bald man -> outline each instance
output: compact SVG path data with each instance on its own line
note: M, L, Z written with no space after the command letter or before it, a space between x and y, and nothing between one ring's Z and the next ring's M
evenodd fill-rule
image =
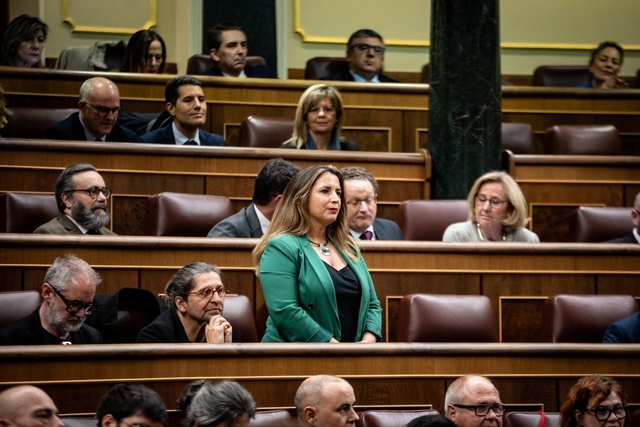
M300 426L329 427L341 427L354 426L359 417L354 409L355 399L353 388L348 382L338 377L327 375L318 375L306 379L297 390L294 401Z
M64 427L63 423L58 416L59 411L50 397L42 390L33 386L25 385L10 388L0 393L0 427Z
M502 427L504 411L504 407L500 399L499 392L490 380L484 377L476 375L468 375L457 379L449 386L445 396L445 415L459 427Z
M100 77L95 77L85 81L80 88L78 106L79 112L71 114L67 119L57 123L46 130L43 136L46 139L84 141L113 142L136 142L137 138L134 132L117 124L117 120L120 113L120 103L118 87L111 80Z

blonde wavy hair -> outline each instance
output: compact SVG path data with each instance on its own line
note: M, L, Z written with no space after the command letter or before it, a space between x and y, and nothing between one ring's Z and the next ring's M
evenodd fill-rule
M493 171L485 174L476 180L468 195L467 199L470 211L468 219L473 222L477 222L475 211L475 199L481 187L486 183L494 182L502 184L509 206L509 213L502 223L503 226L507 232L512 232L522 227L526 226L529 220L527 216L528 210L525 198L520 188L513 178L505 172L501 171Z
M313 186L322 175L330 173L338 177L340 188L344 188L344 183L342 175L338 169L331 165L314 165L299 172L293 177L287 186L276 208L267 233L263 236L254 249L252 255L257 274L259 270L259 263L266 246L270 239L276 236L287 234L299 236L304 235L309 231L311 223L309 211L309 201ZM341 202L337 218L334 222L327 227L327 239L342 250L353 261L357 260L360 254L358 245L350 234L346 214L346 205L344 192L341 192L340 197Z
M306 143L308 131L307 124L307 116L310 110L320 101L325 98L329 99L336 111L336 124L332 132L332 140L335 135L341 140L341 131L344 119L342 101L340 94L334 87L324 84L317 84L311 86L305 90L299 101L296 112L294 130L291 139L285 142L285 144L293 144L297 150Z

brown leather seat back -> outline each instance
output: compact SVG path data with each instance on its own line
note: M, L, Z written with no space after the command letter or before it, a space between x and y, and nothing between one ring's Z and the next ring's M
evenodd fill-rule
M60 215L54 195L9 192L0 194L0 232L7 233L31 233L41 225Z
M250 420L250 427L294 427L298 426L297 422L297 418L294 410L290 411L283 409L276 410L259 410L257 411L254 419Z
M489 298L481 295L447 295L425 294L410 294L403 297L400 303L397 337L399 342L498 342L497 322Z
M534 71L533 86L564 87L580 87L588 83L590 79L590 74L588 66L540 66Z
M209 54L196 54L191 56L188 60L187 65L187 70L186 74L191 75L202 75L206 71L210 69L216 65ZM246 65L266 65L266 61L263 57L259 56L248 56L246 60Z
M539 412L508 412L504 414L503 423L503 427L540 427L541 413ZM556 412L544 413L546 427L559 427L560 414Z
M426 63L422 68L421 70L420 79L420 83L429 83L430 81L430 74L431 70L430 67L430 63Z
M238 142L238 146L251 147L278 148L282 143L291 138L294 127L294 119L262 116L249 116L240 125Z
M222 196L204 195L165 192L150 196L147 201L146 224L146 234L154 236L172 236L205 237L213 226L234 213L231 201L226 197Z
M304 80L316 80L346 71L349 69L348 63L345 57L315 57L308 60L306 64Z
M242 333L242 342L259 342L254 314L255 310L251 301L247 296L243 295L226 295L223 311L223 316L231 325Z
M502 123L501 131L502 150L509 150L515 154L536 154L534 139L533 128L531 124L527 123Z
M573 242L604 242L631 234L634 227L632 220L632 208L620 207L579 207L572 213L570 225L570 235L569 240Z
M442 241L444 232L448 226L454 223L466 221L468 216L469 207L466 200L405 200L400 205L400 210L399 223L405 240L413 240Z
M0 135L7 138L41 139L46 129L55 124L65 119L74 113L78 111L77 108L58 109L15 107L10 107L5 109L5 115L7 119L7 123L4 128L0 129Z
M617 129L611 125L559 125L548 128L546 131L544 142L546 154L592 155L620 155L622 151L621 143Z
M405 409L401 410L396 410L390 409L388 410L367 410L360 414L360 420L356 424L362 427L403 427L415 418L426 415L439 415L438 410L431 410L423 409L409 410Z
M39 293L35 291L17 291L13 292L0 292L0 321L0 329L8 324L12 323L29 315L39 307L41 303L41 297Z
M542 342L564 343L575 342L579 343L602 342L607 327L612 323L617 321L638 311L638 305L632 295L556 295L546 300L543 307Z

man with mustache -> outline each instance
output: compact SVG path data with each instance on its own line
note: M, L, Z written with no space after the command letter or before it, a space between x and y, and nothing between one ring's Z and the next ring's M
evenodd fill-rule
M233 328L223 316L224 302L227 291L221 280L221 272L217 266L203 262L196 262L187 265L180 269L167 284L165 290L165 297L169 310L161 314L150 324L141 330L137 338L137 343L210 343L221 344L241 341L241 335L239 331Z
M40 234L77 234L100 235L116 235L106 227L110 222L110 217L107 207L107 200L111 194L111 190L106 187L103 179L94 166L87 164L74 164L69 166L60 174L55 187L55 196L59 211L62 215L38 227L33 233Z
M0 345L84 344L98 344L102 342L101 334L95 329L84 324L86 317L96 310L97 305L94 300L96 288L101 281L100 277L91 267L88 263L72 254L67 254L58 257L47 271L42 288L41 294L43 301L40 307L29 315L7 326L0 330Z
M79 112L71 114L69 117L47 129L43 135L44 139L63 140L110 142L137 142L137 137L134 132L116 123L120 112L120 101L118 88L111 80L101 77L95 77L85 81L80 88L78 106Z
M157 144L213 146L225 146L226 144L222 136L206 132L199 129L206 123L207 107L201 81L191 76L186 75L174 78L168 81L165 90L166 109L173 119L171 126L167 126L145 134L141 138L142 142Z

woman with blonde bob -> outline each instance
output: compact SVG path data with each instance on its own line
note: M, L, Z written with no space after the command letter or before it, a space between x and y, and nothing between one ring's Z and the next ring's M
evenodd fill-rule
M367 267L356 242L350 235L347 220L342 174L334 167L329 165L315 165L298 172L288 184L274 213L269 229L254 249L253 256L262 287L268 312L264 342L377 342L381 337L381 308Z
M344 119L341 95L334 87L323 84L318 84L310 87L304 92L299 101L296 113L294 130L291 139L282 144L282 148L329 150L340 150L353 151L360 150L355 142L344 140L341 136L341 131Z
M452 224L445 230L443 241L448 242L476 242L495 241L518 242L539 242L539 236L525 228L528 221L527 214L527 203L518 185L512 177L505 172L499 171L494 171L485 174L476 180L468 195L469 211L469 218L467 222Z
M560 419L560 427L624 427L626 412L626 398L619 383L609 377L598 375L592 375L580 379L570 390L566 399L561 408Z

